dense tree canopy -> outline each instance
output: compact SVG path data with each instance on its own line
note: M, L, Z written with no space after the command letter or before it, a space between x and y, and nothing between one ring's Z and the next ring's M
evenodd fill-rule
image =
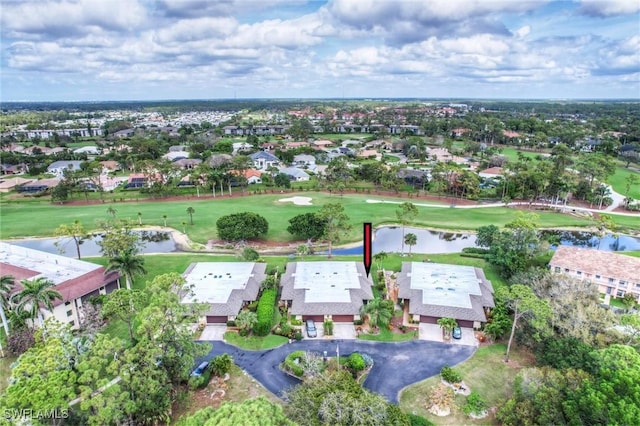
M285 416L281 406L270 402L263 397L252 399L248 399L240 403L230 402L225 402L217 410L211 407L207 407L198 411L192 415L179 421L176 426L235 426L239 425L254 426L295 426L296 424Z
M306 213L295 216L289 220L289 226L287 227L287 231L294 236L298 238L302 238L310 240L316 240L321 238L325 234L326 222L316 213Z
M260 237L265 235L268 231L268 222L264 217L252 212L243 212L220 217L216 223L218 235L220 239L228 241L235 241L246 240Z

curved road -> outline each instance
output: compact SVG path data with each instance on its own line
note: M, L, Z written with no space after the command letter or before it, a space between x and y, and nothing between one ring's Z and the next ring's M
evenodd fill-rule
M363 386L383 396L393 403L397 403L400 390L409 385L437 374L444 365L453 366L469 358L475 351L476 347L416 340L407 342L391 343L351 340L304 340L263 351L252 351L244 350L220 341L212 341L213 348L203 359L208 360L223 353L228 353L233 357L234 362L274 394L282 397L284 391L299 383L298 380L284 373L279 369L279 365L289 353L298 350L326 352L328 356L335 356L337 345L341 355L348 355L355 351L369 354L374 359L374 365Z

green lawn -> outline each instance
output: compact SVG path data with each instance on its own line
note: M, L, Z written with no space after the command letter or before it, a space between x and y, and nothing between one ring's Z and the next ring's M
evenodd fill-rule
M399 342L403 341L412 340L417 337L415 331L404 333L393 333L385 328L381 328L379 334L362 334L358 335L358 339L364 340L386 342Z
M296 194L281 194L257 195L238 198L199 199L167 202L157 201L115 203L69 206L54 205L48 202L2 203L2 220L0 226L0 238L39 236L51 236L55 228L61 224L78 220L88 229L96 228L96 219L108 219L107 207L113 207L117 212L117 217L138 221L138 212L142 213L142 225L163 226L163 215L167 215L167 226L182 230L182 222L190 219L185 209L192 206L195 210L193 226L187 225L186 230L191 240L200 243L216 238L216 221L220 216L245 211L250 211L263 215L269 222L268 240L281 241L292 241L292 237L286 230L289 219L299 214L318 211L323 204L330 202L339 202L343 204L353 226L351 232L343 241L358 241L361 237L361 223L372 222L374 226L397 222L396 211L398 204L366 203L367 199L382 199L374 194L333 195L316 192L305 192ZM474 230L481 225L494 224L501 226L516 218L517 210L503 207L470 209L418 206L419 213L413 224L418 226L459 230ZM588 220L561 214L540 212L540 226L546 228L575 226L582 227L591 225ZM282 203L277 200L293 195L309 196L313 199L313 206L297 206L290 203ZM633 217L614 216L614 220L624 227L640 229L640 221ZM410 200L417 204L437 204L432 201ZM407 199L383 198L388 201L407 201Z
M501 343L479 348L470 359L454 367L462 376L464 381L472 391L477 391L491 408L507 399L511 393L515 375L524 367L533 366L533 359L527 353L512 349L509 363L504 363L504 356L507 346ZM430 414L425 406L427 393L430 388L440 382L439 375L410 386L401 391L400 398L400 408L405 412L418 414L439 425L484 424L497 424L492 415L484 419L475 421L466 417L460 408L466 403L466 396L458 395L455 400L458 409L453 410L451 415L444 417L438 417Z
M625 196L627 192L626 187L627 184L625 180L630 174L634 174L640 179L640 173L626 169L619 165L616 169L615 173L608 178L607 181L613 188L617 192ZM630 186L629 196L636 200L640 199L640 184Z
M263 337L259 336L240 337L238 333L231 331L224 333L224 340L229 344L248 350L259 350L268 349L280 346L287 343L288 339L285 337L277 335L268 335Z
M626 251L622 252L620 252L621 254L630 255L628 256L639 257L640 259L640 251Z
M513 162L517 161L518 157L518 151L525 157L535 160L537 156L544 154L544 152L539 152L520 150L510 147L503 147L500 155L507 157L509 161Z

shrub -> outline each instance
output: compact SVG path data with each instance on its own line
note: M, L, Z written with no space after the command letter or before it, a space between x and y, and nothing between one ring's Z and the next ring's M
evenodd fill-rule
M188 386L192 389L203 388L207 386L209 382L212 372L211 364L209 367L207 367L201 376L190 376L188 383Z
M258 300L251 302L247 305L247 309L248 309L253 312L256 312L258 304Z
M304 321L296 319L292 318L290 321L291 325L294 326L300 326L304 323L302 322Z
M260 256L258 252L254 249L249 247L245 247L242 253L242 258L247 261L254 261L258 260Z
M300 330L296 330L294 336L295 340L298 341L302 340L303 336L302 337L302 332Z
M355 326L359 326L364 324L364 320L360 319L358 320L354 320L354 324Z
M267 289L269 290L264 290L258 302L257 313L258 320L253 329L254 333L259 336L264 336L269 334L273 325L276 297L276 289Z
M233 358L227 353L217 356L212 360L211 367L212 373L219 377L225 376L224 375L229 372L233 363Z
M227 321L227 326L231 327L235 327L236 326L236 322L234 320L231 320Z
M449 383L458 383L462 381L462 377L460 373L453 369L447 366L444 366L441 370L440 374L441 374L442 379Z
M473 414L476 415L480 415L484 413L487 409L487 405L483 398L476 392L473 390L467 398L467 402L463 407L463 412L467 415Z
M466 247L462 249L463 254L464 253L484 254L488 254L489 253L489 249L476 247Z
M366 366L365 363L364 359L360 353L355 352L350 355L348 359L347 363L349 367L350 368L356 372L364 370Z
M411 424L411 426L434 426L434 423L431 422L427 419L421 416L414 414L408 414Z
M294 351L288 355L285 359L284 363L285 369L286 369L298 377L302 377L304 373L301 363L302 359L304 355L304 351Z
M334 325L333 321L327 320L325 320L323 324L324 332L324 334L328 336L333 335L333 325Z

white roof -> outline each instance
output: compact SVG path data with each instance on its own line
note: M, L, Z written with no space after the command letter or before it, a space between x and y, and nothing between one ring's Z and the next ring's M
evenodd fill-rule
M45 277L53 281L56 285L76 278L98 269L102 267L99 265L67 257L24 247L9 244L0 242L0 262L32 271L39 272L34 278Z
M293 275L294 279L294 289L306 289L304 303L332 303L351 302L350 289L360 289L361 287L359 279L360 275L357 270L355 262L341 262L321 261L319 262L299 262Z
M467 266L462 266L431 263L425 263L413 262L411 271L408 275L410 278L410 289L422 290L422 303L432 305L460 307L461 308L472 308L470 295L482 296L480 285L481 281L476 274L475 268Z
M232 291L237 289L244 290L249 280L253 276L252 272L255 266L255 262L203 262L196 263L192 270L185 276L186 282L185 287L191 287L191 291L182 299L182 303L227 303Z

